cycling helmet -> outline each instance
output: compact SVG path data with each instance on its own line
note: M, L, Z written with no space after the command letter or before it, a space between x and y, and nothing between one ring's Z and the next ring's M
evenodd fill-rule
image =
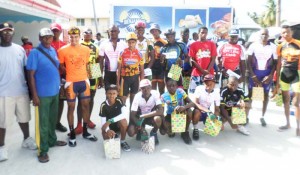
M139 27L146 28L146 23L142 21L137 21L135 24L135 28L141 28Z
M167 29L164 34L165 36L170 35L175 35L176 33L177 32L172 29Z

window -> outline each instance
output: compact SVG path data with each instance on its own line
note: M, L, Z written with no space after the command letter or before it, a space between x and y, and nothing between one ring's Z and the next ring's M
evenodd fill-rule
M85 26L85 20L81 18L79 19L77 19L77 26Z

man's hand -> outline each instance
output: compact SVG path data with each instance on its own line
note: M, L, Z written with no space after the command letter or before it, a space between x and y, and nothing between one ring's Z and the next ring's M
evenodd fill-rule
M104 86L104 82L102 77L101 77L97 80L99 80L98 89L105 87Z
M37 97L36 95L32 97L33 105L35 106L39 106L40 105L40 101L38 95Z
M252 76L252 79L255 85L261 87L262 87L262 83L260 82L256 76Z
M242 76L241 76L238 81L240 83L244 82L245 78Z
M263 84L269 84L272 80L273 76L271 74L269 75L264 77L264 79L262 81Z
M107 137L111 139L112 138L115 136L115 132L112 130L108 130L106 133Z
M184 106L177 106L175 109L176 111L180 113L185 111L186 110Z

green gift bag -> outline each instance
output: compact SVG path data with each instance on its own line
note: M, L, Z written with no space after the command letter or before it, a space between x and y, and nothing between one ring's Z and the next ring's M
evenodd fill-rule
M88 75L89 79L94 79L98 78L102 76L100 68L100 64L98 63L94 63L92 64L88 64Z
M180 132L185 132L186 126L186 114L180 113L175 113L175 112L171 114L171 128L173 133L177 132L182 133Z
M175 64L172 64L171 68L168 74L168 77L176 81L178 81L181 75L182 69L181 67Z
M260 101L264 101L264 91L263 87L253 87L252 90L252 95L251 99L253 100Z
M184 76L183 79L183 87L184 89L188 89L189 88L190 80L191 77L189 76Z
M233 124L245 124L246 122L246 114L245 109L242 108L242 109L238 107L232 107L232 111L231 118Z
M282 94L277 94L275 98L276 104L276 106L282 106L283 103L282 98Z
M218 135L220 131L222 126L222 122L215 116L214 117L210 117L210 115L215 115L213 114L209 114L207 118L206 117L204 132L205 133L209 135L214 137Z

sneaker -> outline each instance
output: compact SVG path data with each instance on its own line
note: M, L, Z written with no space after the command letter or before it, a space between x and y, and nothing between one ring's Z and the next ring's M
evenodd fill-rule
M60 123L57 123L56 126L56 130L60 131L61 132L67 132L67 128Z
M49 157L47 153L45 153L38 156L38 158L39 162L44 163L48 162L49 161Z
M36 150L37 148L37 146L34 139L31 137L29 137L23 141L22 146L24 148L26 148L32 150Z
M76 147L77 143L76 144L76 139L69 139L68 145L71 147Z
M237 131L243 134L248 136L249 134L250 136L250 133L244 126L240 125L238 125Z
M131 151L131 149L127 142L123 142L122 144L121 142L121 146L122 150L127 152Z
M264 127L267 125L264 119L265 118L260 118L261 125Z
M87 128L94 129L96 127L96 123L95 125L91 120L90 122L88 122L87 126L89 127Z
M193 132L193 139L195 140L199 140L200 135L199 134L199 130L198 129L194 129Z
M150 136L154 136L155 140L155 145L158 145L159 143L158 137L156 132L155 134L151 129Z
M181 132L181 136L183 140L186 144L191 144L192 142L191 137L190 139L189 132L187 131L182 133Z
M4 147L6 146L1 146L0 149L0 162L3 161L4 161L8 159L8 152L6 148Z

